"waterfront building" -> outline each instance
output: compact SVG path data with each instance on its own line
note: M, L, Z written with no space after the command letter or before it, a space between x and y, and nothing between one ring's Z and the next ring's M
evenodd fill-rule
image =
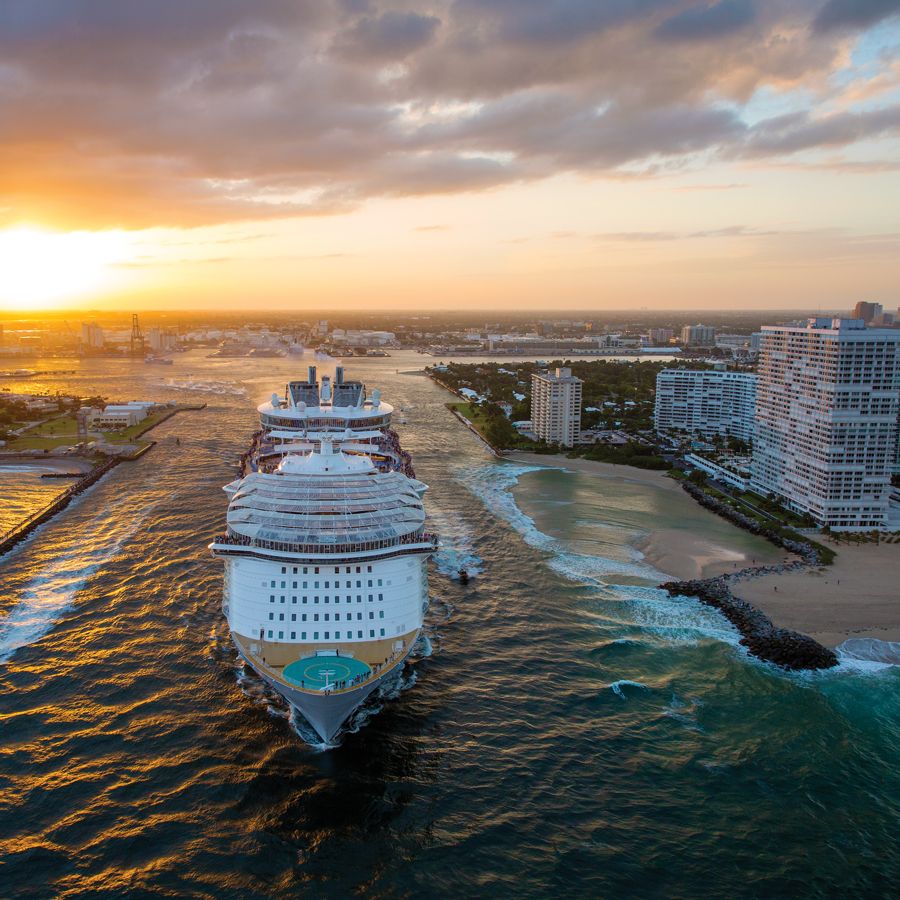
M582 380L572 375L571 368L556 368L554 373L536 373L532 375L532 389L531 416L534 433L539 439L549 443L558 443L567 447L572 447L581 430L581 418Z
M177 342L177 338L174 332L170 329L166 329L158 327L153 327L148 330L148 338L150 349L155 352L162 352L174 349Z
M684 326L681 331L681 342L683 346L690 347L706 347L711 348L715 345L716 329L712 326L706 326L701 324Z
M87 417L87 428L94 430L116 430L129 427L138 423L147 417L149 409L155 404L147 402L132 402L124 404L111 404L100 410L92 410Z
M750 442L753 438L757 378L755 374L716 369L704 370L682 369L664 369L657 375L654 422L657 433L683 432L708 437L716 435L731 436Z
M871 324L873 320L882 315L883 311L883 305L873 302L860 301L856 303L852 314L852 318L861 319L866 325Z
M94 322L82 323L81 328L81 343L85 346L97 349L103 348L105 341L104 333L102 328Z
M888 522L890 479L897 452L898 394L900 388L900 331L866 328L863 319L812 318L804 325L764 326L760 357L751 488L761 495L775 494L792 509L811 515L820 525L843 530L882 529Z

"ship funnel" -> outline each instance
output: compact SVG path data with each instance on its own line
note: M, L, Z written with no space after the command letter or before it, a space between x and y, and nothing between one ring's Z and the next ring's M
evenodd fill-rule
M337 366L335 369L335 384L340 385L344 383L344 371L343 366Z
M308 375L307 382L310 384L315 384L317 376L317 370L315 366L308 366Z

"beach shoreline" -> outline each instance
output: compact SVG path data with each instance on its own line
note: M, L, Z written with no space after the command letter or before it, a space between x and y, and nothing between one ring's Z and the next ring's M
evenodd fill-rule
M752 604L779 626L808 635L827 647L834 648L850 638L866 638L890 642L900 642L900 543L855 543L828 539L816 534L815 539L837 552L833 564L826 567L795 567L785 572L744 573L729 583L734 595ZM799 558L773 545L771 555L754 558L717 543L708 542L688 531L660 526L632 543L648 565L680 581L711 579L721 575L730 576L748 568L776 566L795 563ZM673 492L672 503L680 496L689 504L697 504L678 483L663 472L573 458L559 454L545 455L513 451L504 458L522 464L550 467L607 478L618 478Z
M794 561L796 557L760 538L756 554L744 552L717 540L712 540L692 531L675 527L661 527L644 533L632 541L631 546L640 554L641 560L662 574L680 580L704 579L731 574L754 565L777 565ZM667 492L666 504L675 509L681 507L695 516L699 515L720 526L723 520L714 513L704 509L682 490L679 483L664 472L581 459L572 459L560 454L546 455L512 451L503 458L517 463L560 469L607 479L618 479ZM731 525L735 536L747 534L736 526Z
M810 635L825 646L834 647L851 638L867 638L892 642L900 641L900 593L897 588L900 578L900 544L848 543L819 538L822 542L836 551L835 561L829 567L807 568L792 572L760 575L732 584L734 593L760 609L778 625Z

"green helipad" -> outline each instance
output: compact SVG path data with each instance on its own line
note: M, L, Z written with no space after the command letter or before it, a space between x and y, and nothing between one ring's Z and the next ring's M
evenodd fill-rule
M283 671L283 675L286 680L302 688L313 690L318 690L331 685L336 689L346 688L365 681L371 673L370 667L364 662L345 656L317 656L298 660L286 666Z

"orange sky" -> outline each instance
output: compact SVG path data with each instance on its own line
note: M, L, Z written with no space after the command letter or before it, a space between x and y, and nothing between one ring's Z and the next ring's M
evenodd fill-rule
M122 6L109 0L78 0L43 8L12 0L0 10L0 114L11 124L0 148L0 308L283 308L412 309L843 308L862 298L900 305L900 64L899 5L878 0L645 0L607 4L576 0L469 0L454 4L205 0Z

